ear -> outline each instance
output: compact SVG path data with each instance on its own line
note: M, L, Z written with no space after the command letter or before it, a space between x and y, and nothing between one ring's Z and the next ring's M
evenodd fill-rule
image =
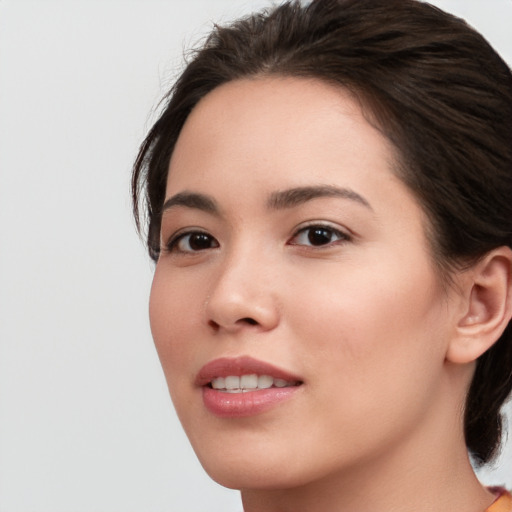
M456 328L455 336L451 339L446 356L447 361L459 364L468 363L474 361L494 344L499 338L507 326L512 316L512 250L508 247L501 247L491 251L481 260L465 273L464 286L464 306Z

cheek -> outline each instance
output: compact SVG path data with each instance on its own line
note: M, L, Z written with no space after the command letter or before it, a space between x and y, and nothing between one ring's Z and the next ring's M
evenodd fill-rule
M196 312L201 301L196 288L178 278L174 278L157 265L152 285L150 296L149 311L151 331L163 369L169 384L173 380L184 380L179 378L187 368L189 368L194 354L194 345L189 341L194 339L194 327L197 336L197 316ZM183 340L190 340L185 344Z
M445 319L442 292L430 267L415 265L409 266L410 271L405 273L402 265L395 266L388 264L381 267L376 263L359 272L355 267L342 274L325 276L317 274L305 283L310 293L306 294L307 300L297 301L294 315L296 319L294 335L303 342L301 349L308 352L311 375L321 374L323 382L329 384L321 387L326 399L332 399L334 389L345 410L351 409L360 418L387 409L391 413L394 407L413 402L421 396L428 400L442 370L444 358Z

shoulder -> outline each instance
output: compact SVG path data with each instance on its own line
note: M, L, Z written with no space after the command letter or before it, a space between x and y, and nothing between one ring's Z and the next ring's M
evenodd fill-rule
M512 496L506 489L493 487L488 489L497 495L497 500L484 512L512 512Z

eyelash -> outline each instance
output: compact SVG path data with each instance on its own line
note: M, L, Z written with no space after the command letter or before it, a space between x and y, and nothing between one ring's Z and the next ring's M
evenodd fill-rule
M166 245L165 248L167 252L186 254L197 253L207 249L215 248L219 246L219 245L215 238L208 233L204 231L200 230L192 230L188 231L175 234ZM179 244L187 239L188 236L190 247L190 237L195 235L207 237L210 241L215 243L215 247L208 247L200 249L195 250L191 249L189 250L185 250L179 247Z
M300 227L291 238L287 245L312 247L316 249L320 249L348 242L352 240L351 235L328 224L318 223L314 223ZM211 235L205 231L199 230L191 230L184 232L178 233L172 237L165 247L166 252L173 253L189 254L196 253L219 247L218 241ZM203 242L206 240L211 245L208 247L199 248L193 249L190 245L191 239L194 235L199 236L204 236ZM336 237L336 239L315 245L310 238L315 230L318 236L323 236ZM309 233L308 238L309 243L299 243L293 241L301 235ZM180 243L188 240L189 249L179 248Z
M320 223L316 222L300 227L291 238L289 245L294 245L312 247L317 249L321 249L325 247L331 247L336 244L337 245L348 242L352 240L352 236L348 233L332 226L330 224ZM311 241L310 237L313 231L321 232L319 231L327 232L331 237L334 236L338 238L333 241L331 240L324 244L314 245ZM311 244L299 243L294 243L293 240L299 237L299 235L309 233L308 240Z

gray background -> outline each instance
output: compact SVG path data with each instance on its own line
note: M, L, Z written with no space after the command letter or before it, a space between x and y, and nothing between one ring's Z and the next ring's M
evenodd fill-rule
M151 111L181 66L183 48L190 47L215 22L230 19L262 6L267 2L231 0L136 0L0 0L0 512L126 512L191 511L227 512L241 510L237 493L215 485L202 473L174 415L149 332L147 304L152 268L134 231L129 202L129 173L136 149L154 117ZM440 0L433 3L466 17L512 62L512 2L508 0ZM512 447L510 442L497 470L483 474L484 481L512 485Z

